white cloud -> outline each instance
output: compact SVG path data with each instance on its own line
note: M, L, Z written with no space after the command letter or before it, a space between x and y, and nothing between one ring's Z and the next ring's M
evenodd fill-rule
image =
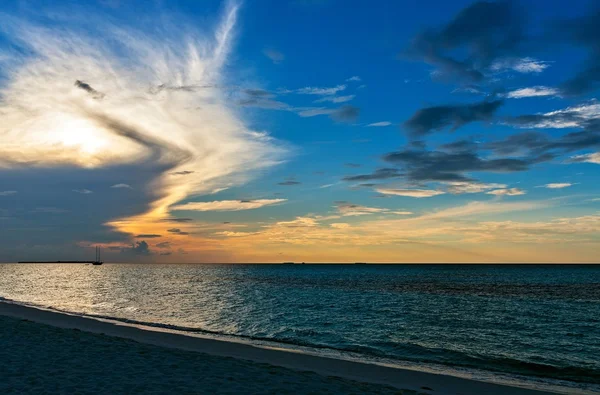
M498 189L486 192L488 194L499 196L513 196L524 195L526 192L518 188L509 188L507 189Z
M263 49L263 54L267 57L275 64L279 64L285 60L285 55L282 53L276 50L272 49Z
M558 91L554 88L547 87L543 86L534 86L536 87L531 87L514 90L506 94L506 97L511 98L518 98L516 99L522 98L533 97L550 96L557 95Z
M129 184L121 183L113 185L109 188L123 189L121 188L132 189L133 189Z
M389 195L404 196L409 197L420 198L424 198L431 197L439 195L446 193L445 192L437 190L413 189L401 189L379 188L374 189L379 193Z
M88 189L74 189L71 191L81 194L91 194L94 192Z
M350 101L354 99L356 95L348 95L346 96L327 96L322 98L315 101L315 103L327 102L338 103L342 103Z
M175 211L237 211L255 209L284 202L288 199L258 199L256 200L230 200L206 202L191 202L179 205L173 206L171 210Z
M7 196L16 194L19 192L12 190L8 190L6 191L0 191L0 196Z
M313 95L318 95L331 96L336 94L341 91L345 90L348 87L345 85L338 85L334 87L306 87L296 90L296 93L302 94Z
M472 182L447 182L448 187L447 190L449 193L456 194L475 193L479 193L484 192L491 189L502 189L507 187L503 184L492 183L488 184L484 183Z
M122 26L89 24L93 32L86 34L67 23L59 27L35 25L1 14L0 19L4 37L23 51L0 50L0 67L7 80L0 87L2 122L0 126L0 168L16 168L24 166L50 167L61 166L99 168L125 164L166 170L151 179L155 197L146 213L110 223L118 228L134 221L138 225L168 216L169 207L191 195L203 195L219 188L240 185L252 178L258 170L280 163L286 151L275 140L256 133L246 125L222 90L227 84L222 71L231 48L238 7L231 1L214 33L200 34L188 26L162 28L158 24L150 31L141 31ZM191 171L185 178L173 174L182 171Z
M398 215L412 215L413 213L414 212L406 211L390 211L390 213Z
M537 60L529 57L518 59L505 59L494 63L491 68L495 71L502 71L511 70L522 73L540 73L550 66L550 62Z
M542 114L547 117L534 124L529 124L522 126L528 128L572 128L581 126L583 122L600 117L600 105L596 101L592 101L588 104L584 104ZM569 115L565 117L561 119L561 115Z
M595 152L597 153L593 153L580 155L573 156L571 159L577 162L584 162L589 163L600 164L600 152Z
M542 186L543 187L550 189L560 189L569 187L573 185L572 183L550 183Z
M386 121L380 121L382 122L378 122L372 123L367 125L367 127L384 127L389 126L393 123Z
M362 79L358 76L353 76L349 78L345 81L352 82L360 82L361 80Z

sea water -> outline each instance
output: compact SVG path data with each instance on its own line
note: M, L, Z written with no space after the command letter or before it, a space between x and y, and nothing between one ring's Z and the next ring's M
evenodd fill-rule
M101 266L70 264L0 264L0 298L69 312L186 331L191 333L232 337L262 344L294 348L330 355L399 365L502 382L511 381L540 388L563 387L570 391L600 391L600 265L226 265L182 264L178 265L108 264Z

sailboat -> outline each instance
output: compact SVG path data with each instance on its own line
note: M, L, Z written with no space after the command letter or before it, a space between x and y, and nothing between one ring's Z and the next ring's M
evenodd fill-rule
M95 260L91 263L94 265L102 265L103 263L103 261L101 261L101 248L97 246L96 247L96 255Z

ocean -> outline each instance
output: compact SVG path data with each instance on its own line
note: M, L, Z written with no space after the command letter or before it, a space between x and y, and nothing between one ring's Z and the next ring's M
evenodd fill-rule
M499 382L514 382L539 388L600 392L600 265L305 265L107 264L100 266L69 264L0 264L0 298L62 311L145 325L340 357L378 362Z

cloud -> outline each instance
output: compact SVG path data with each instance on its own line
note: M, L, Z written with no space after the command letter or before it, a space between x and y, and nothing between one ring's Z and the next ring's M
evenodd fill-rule
M338 103L342 103L350 101L354 99L356 95L347 95L345 96L327 96L322 98L315 101L315 103L327 102Z
M600 20L600 8L596 5L582 16L560 21L554 25L556 36L560 40L566 40L587 49L588 53L588 57L583 64L583 67L572 77L559 86L562 94L568 96L577 96L593 92L600 88L600 47L598 44L598 40Z
M542 186L543 187L550 189L560 189L569 187L573 185L572 183L550 183Z
M79 80L77 80L74 85L90 94L96 99L100 99L104 98L104 94L97 91L88 84Z
M336 204L337 211L343 216L359 216L378 213L384 213L390 210L383 208L369 207L350 203L346 202L340 202Z
M521 73L540 73L550 66L550 62L537 60L529 57L524 58L504 59L494 62L491 66L491 70L496 71L501 71L510 70L515 71Z
M390 211L390 213L398 215L411 215L415 213L408 211L407 211Z
M514 58L518 53L524 37L523 20L517 8L509 1L494 2L478 1L460 11L449 23L438 29L429 29L417 35L412 41L405 54L414 59L423 61L435 67L434 77L445 79L453 79L465 82L481 82L491 67L500 60ZM462 58L455 55L457 53L465 54Z
M133 246L131 250L134 254L139 255L149 255L152 253L151 252L148 245L146 241L141 241L139 242L138 242Z
M527 170L531 164L528 160L505 158L488 159L480 157L475 151L448 152L417 150L409 149L390 153L383 156L384 161L398 165L402 165L407 178L413 181L432 181L459 182L474 181L464 173L474 172L490 172L507 173Z
M264 49L263 52L264 55L271 60L274 64L278 64L282 63L285 59L285 55L281 52L273 49Z
M163 249L165 248L169 248L171 247L171 243L169 242L160 242L155 245L155 247Z
M382 122L378 122L372 123L367 125L367 127L383 127L390 126L391 124L391 122L385 121L380 121Z
M508 189L498 189L486 192L488 194L499 196L513 196L524 195L526 192L518 188L510 188Z
M71 191L81 194L92 194L93 192L93 191L86 189L74 189Z
M343 85L338 85L334 87L306 87L298 89L295 92L299 94L316 95L331 96L336 94L341 91L345 90L348 86L341 84Z
M353 168L357 168L361 167L361 164L353 163L345 163L344 166L346 167Z
M492 101L484 101L480 103L437 106L423 108L419 110L408 120L403 125L408 129L411 136L416 137L424 136L435 131L439 131L451 126L455 130L469 123L479 121L491 121L495 113L503 103L500 99Z
M18 193L17 191L13 190L9 190L5 191L0 191L0 196L8 196L13 195Z
M133 189L129 184L121 183L117 184L115 184L110 187L111 188L122 189L124 188L129 189Z
M335 109L327 108L302 108L298 109L298 114L302 117L312 117L320 115L328 115L333 120L337 122L352 122L356 120L361 110L357 107L349 105L345 105Z
M380 168L370 174L366 174L351 176L347 176L342 179L345 181L360 181L379 180L383 180L387 179L396 178L403 176L403 173L400 173L398 169L392 168Z
M156 234L139 234L133 237L138 238L158 238L162 237L162 235Z
M191 202L179 205L173 206L171 210L178 211L237 211L255 209L284 202L288 199L257 199L255 200L250 200L246 201L238 200L230 200L206 202Z
M167 232L177 235L189 235L189 232L185 232L178 228L170 228L172 229L168 229Z
M330 226L331 228L338 229L346 229L350 228L350 224L346 223L331 223Z
M353 76L349 78L345 81L350 82L360 82L361 80L362 79L358 76Z
M521 98L534 97L549 96L553 96L558 94L558 90L554 88L551 88L543 86L536 86L534 87L517 89L509 92L506 95L507 98L517 98L517 99Z
M241 185L253 178L260 170L280 163L287 150L274 139L248 127L227 95L228 85L223 70L232 47L238 8L232 1L224 9L223 17L214 31L199 33L181 18L176 26L164 26L154 20L151 25L137 20L133 29L127 21L97 18L81 28L83 21L89 22L89 15L75 14L59 26L55 24L36 25L5 13L0 15L5 45L0 51L1 88L0 165L4 173L14 174L34 168L43 172L56 185L68 185L67 189L85 193L73 180L96 182L88 190L108 188L116 182L135 186L141 192L122 205L113 200L102 201L89 193L89 201L101 206L87 230L73 237L88 238L101 226L105 237L121 238L147 232L159 221L170 217L169 208L191 195L209 194L219 188ZM100 91L104 96L101 101L93 98ZM60 237L71 237L65 229ZM96 178L81 179L84 174Z
M452 194L480 193L493 189L506 188L506 185L502 184L494 183L488 183L490 184L475 182L447 182L447 191Z
M431 197L439 195L446 193L445 192L437 190L413 189L403 189L381 188L374 189L379 193L386 195L390 195L410 197L417 198L424 198Z
M596 152L594 153L579 155L578 155L571 157L571 161L576 162L582 162L600 164L600 152Z
M585 127L589 120L600 119L600 105L595 100L587 103L549 112L505 118L505 121L509 124L515 126L529 128L562 128Z

